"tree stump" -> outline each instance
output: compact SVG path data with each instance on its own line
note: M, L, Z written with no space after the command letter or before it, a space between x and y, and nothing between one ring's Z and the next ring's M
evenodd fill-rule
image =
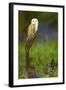
M37 78L37 75L33 66L31 65L30 60L30 54L29 56L30 48L31 48L33 43L37 36L37 34L35 34L29 38L26 42L25 49L25 58L26 66L26 70L28 78Z

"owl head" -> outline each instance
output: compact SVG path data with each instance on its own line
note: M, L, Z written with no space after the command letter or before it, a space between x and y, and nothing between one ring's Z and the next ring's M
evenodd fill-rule
M31 24L33 24L37 25L38 23L38 19L37 18L33 18L31 21Z

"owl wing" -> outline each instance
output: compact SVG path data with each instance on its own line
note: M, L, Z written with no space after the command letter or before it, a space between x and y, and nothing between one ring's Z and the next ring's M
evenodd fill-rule
M28 39L31 39L33 36L35 32L35 26L36 25L30 24L28 28Z
M31 23L28 28L28 34L26 44L25 48L28 52L31 47L35 38L37 37L37 34L35 32L35 25L34 27Z

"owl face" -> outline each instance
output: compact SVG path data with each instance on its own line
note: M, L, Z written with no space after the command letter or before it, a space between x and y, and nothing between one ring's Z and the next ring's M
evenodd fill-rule
M37 25L38 23L38 19L34 18L31 20L31 24L33 24Z

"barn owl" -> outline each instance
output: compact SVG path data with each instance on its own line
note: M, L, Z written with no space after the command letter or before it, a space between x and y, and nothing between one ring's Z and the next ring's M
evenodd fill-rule
M36 32L37 32L38 28L38 19L37 18L33 18L31 21L31 22L28 28L28 36L27 40L31 39L32 35L33 37Z

